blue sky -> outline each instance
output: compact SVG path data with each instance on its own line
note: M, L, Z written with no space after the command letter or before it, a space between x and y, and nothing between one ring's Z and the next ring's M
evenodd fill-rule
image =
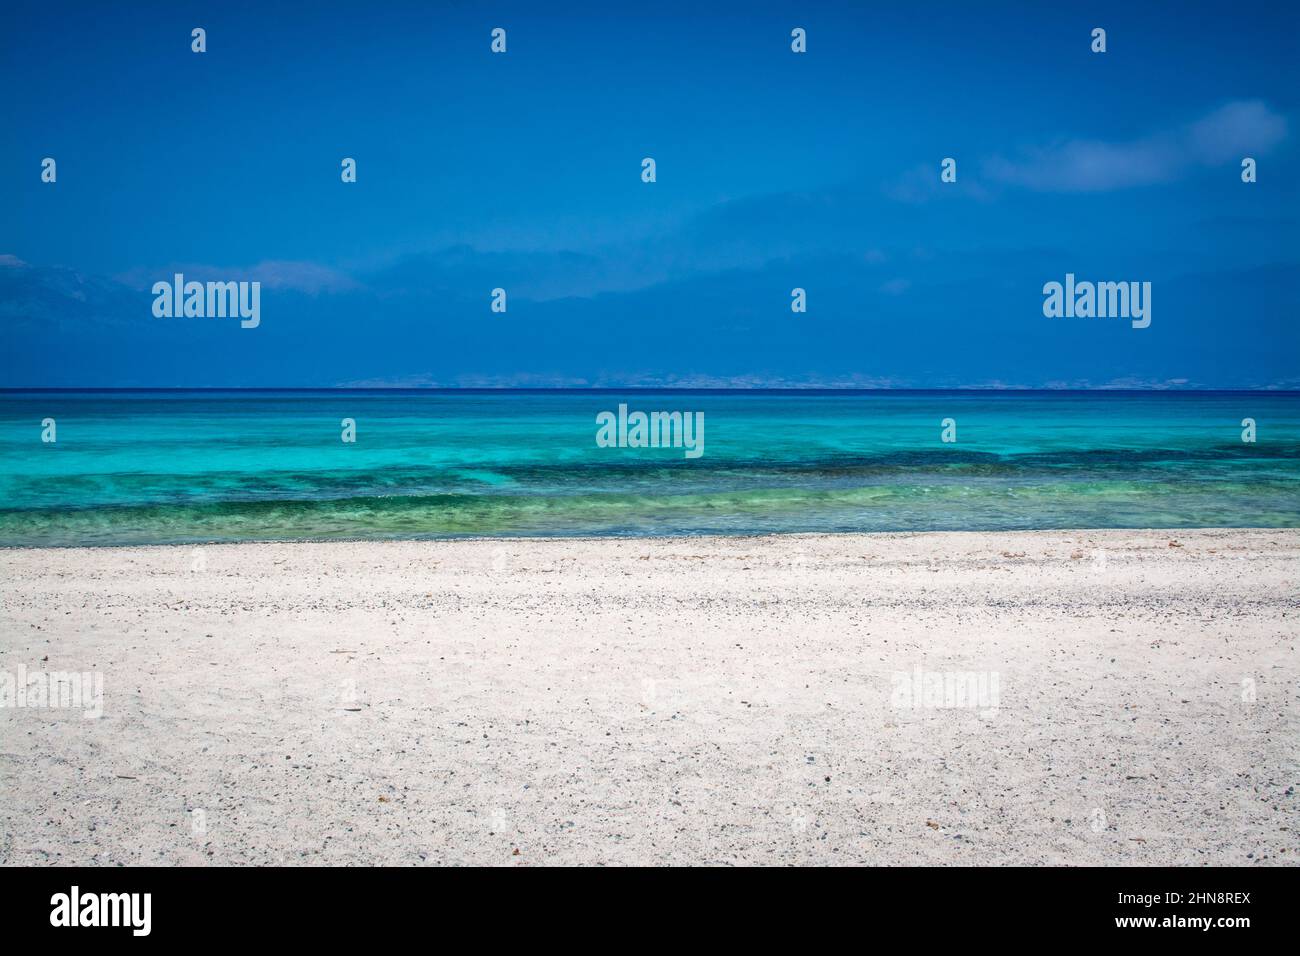
M98 5L10 2L0 8L0 76L7 92L0 150L0 386L693 385L1300 387L1300 201L1296 181L1300 125L1297 9L1214 4L954 4L951 8L852 3L578 4L488 3L141 4L106 15ZM150 285L179 271L189 278L262 281L262 324L153 317ZM1083 279L1152 282L1152 327L1138 331L1122 321L1044 318L1041 286L1070 272ZM1241 156L1259 160L1259 182L1240 182ZM790 312L790 289L807 288L808 313ZM942 158L957 158L958 182L939 183ZM507 29L508 53L490 53L490 30ZM808 53L790 52L790 29L807 29ZM492 288L508 290L508 313L489 311ZM340 182L342 157L357 158L358 182ZM190 52L190 29L207 29L207 53ZM1089 51L1091 29L1107 29L1107 53ZM642 157L656 158L658 182L640 182ZM57 159L58 182L40 182L40 161Z

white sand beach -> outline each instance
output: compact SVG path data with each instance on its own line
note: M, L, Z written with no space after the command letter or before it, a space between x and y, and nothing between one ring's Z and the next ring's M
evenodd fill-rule
M0 864L1260 864L1300 863L1300 656L1300 531L1213 530L902 534L672 539L256 544L137 548L0 550L0 671L102 673L102 717L88 720L78 708L0 708ZM912 684L955 672L977 675L981 700L911 699Z

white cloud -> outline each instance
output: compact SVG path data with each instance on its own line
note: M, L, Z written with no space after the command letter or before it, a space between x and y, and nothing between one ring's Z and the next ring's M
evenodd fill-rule
M1243 156L1267 152L1287 136L1287 118L1270 111L1261 101L1235 101L1224 106L1191 125L1188 138L1192 149L1200 161L1207 165L1240 160Z
M1287 119L1259 101L1233 101L1213 111L1197 121L1144 138L1123 142L1108 142L1096 140L1070 140L1027 151L1018 158L993 157L984 164L983 173L989 180L1040 191L1102 191L1173 182L1197 167L1212 166L1267 153L1287 136Z

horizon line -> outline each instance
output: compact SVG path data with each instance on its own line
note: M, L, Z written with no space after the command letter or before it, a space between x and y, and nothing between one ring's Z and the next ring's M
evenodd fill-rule
M978 393L983 394L1025 393L1046 394L1231 394L1249 393L1300 394L1300 388L1260 386L1211 388L1189 387L1075 387L1065 388L972 386L936 387L749 386L394 386L53 386L23 387L0 386L0 393L111 392L132 393L179 392L269 392L302 393L336 392L411 393L603 393L650 392L826 394Z

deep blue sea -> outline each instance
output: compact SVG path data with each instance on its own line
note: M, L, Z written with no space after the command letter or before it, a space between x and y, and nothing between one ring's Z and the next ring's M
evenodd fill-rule
M1300 527L1300 392L1154 392L374 391L0 392L0 545L63 545L307 539L501 536L728 534L771 532L1103 528ZM597 416L623 403L632 411L704 412L703 455L689 459L682 448L598 447ZM342 441L343 419L355 420L355 443ZM1241 440L1246 418L1255 421L1256 442ZM955 422L955 441L943 442L944 419Z

